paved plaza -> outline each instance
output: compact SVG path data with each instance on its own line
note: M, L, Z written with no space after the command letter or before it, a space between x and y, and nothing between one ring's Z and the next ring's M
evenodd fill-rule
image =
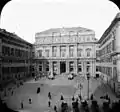
M20 88L15 88L12 97L10 93L8 95L5 99L9 107L15 110L19 110L22 112L44 112L49 110L53 110L54 105L55 105L59 108L61 103L60 98L61 95L63 95L65 100L68 104L70 107L72 102L72 97L80 93L80 90L76 87L78 87L77 83L80 82L83 86L81 93L82 91L82 96L83 98L87 98L88 83L87 80L78 76L76 77L72 80L69 80L68 81L67 76L58 75L54 80L48 80L50 79L43 78L37 81L31 80L24 83L25 84L19 87ZM107 93L109 94L112 100L117 100L117 99L113 93L107 85L103 85L101 82L101 80L98 80L91 78L89 87L90 89L90 94L93 93L95 97L96 101L97 99L100 105L103 102L99 97L104 94ZM51 92L52 100L52 102L51 107L48 107L48 100L49 102L48 96L48 92ZM41 88L41 92L38 94L36 93L39 86ZM22 100L24 107L22 110L20 104ZM32 104L29 104L28 99L31 98L32 100Z

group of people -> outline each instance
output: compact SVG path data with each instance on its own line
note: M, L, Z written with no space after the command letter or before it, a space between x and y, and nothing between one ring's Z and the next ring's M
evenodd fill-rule
M104 95L106 96L101 96L101 98L105 99L103 102L102 108L101 106L99 106L97 99L96 101L93 94L92 94L89 100L91 103L92 104L88 103L88 100L84 100L80 97L76 98L75 99L73 95L72 99L72 103L71 101L72 105L72 111L74 112L78 112L82 111L87 112L101 112L102 109L102 112L118 112L120 109L120 100L117 102L112 102L108 94ZM59 112L68 112L70 111L70 107L69 107L67 102L64 101L64 99L63 95L61 95L61 99L60 100L62 101L60 110L62 110ZM57 107L55 105L55 112L58 112L56 111Z
M80 108L79 104L80 104L79 100L80 102L81 100L81 104L83 108L82 109L86 110L87 105L87 101L86 100L84 101L83 102L81 97L76 98L75 99L73 95L72 99L72 103L71 101L72 107L73 112L79 112ZM64 97L65 96L61 95L60 99L61 105L60 103L60 108L56 107L58 106L56 105L55 104L53 108L55 112L59 112L57 111L62 112L69 112L70 110L70 108L68 104L64 99ZM48 94L49 101L48 99L48 107L51 107L52 99L50 91Z

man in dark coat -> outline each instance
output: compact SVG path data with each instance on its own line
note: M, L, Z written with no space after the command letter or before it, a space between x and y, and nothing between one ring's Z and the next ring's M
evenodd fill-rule
M37 90L37 94L40 93L40 87L38 87Z
M48 98L51 99L51 93L49 91L48 96Z
M23 101L21 101L21 109L23 109Z
M54 111L57 112L57 108L55 104L54 109Z
M59 100L64 100L63 95L61 95L61 99Z

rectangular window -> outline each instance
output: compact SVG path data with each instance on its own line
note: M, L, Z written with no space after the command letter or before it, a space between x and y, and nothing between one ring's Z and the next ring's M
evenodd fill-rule
M38 51L38 57L42 57L42 50L38 50L37 53Z
M14 56L14 48L11 48L11 55Z
M15 56L18 57L18 49L15 49Z
M91 49L89 48L86 49L87 57L91 56L90 55Z
M87 41L90 41L90 37L87 37Z
M78 48L77 51L78 58L79 57L83 56L82 55L82 49Z
M72 57L74 56L74 46L69 46L69 56Z
M58 47L54 46L52 48L52 56L55 57L57 56L57 48Z
M90 55L90 51L87 51L87 57L91 56Z
M46 56L47 57L49 57L49 49L47 49L45 50Z
M5 56L6 55L5 52L5 46L2 46L2 55Z
M61 57L65 57L66 49L66 47L65 46L61 46L60 49L60 55Z

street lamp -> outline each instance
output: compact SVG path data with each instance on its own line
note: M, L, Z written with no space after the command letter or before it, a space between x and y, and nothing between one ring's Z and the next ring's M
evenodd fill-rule
M88 85L88 101L89 99L89 85L90 73L85 74L87 75Z

